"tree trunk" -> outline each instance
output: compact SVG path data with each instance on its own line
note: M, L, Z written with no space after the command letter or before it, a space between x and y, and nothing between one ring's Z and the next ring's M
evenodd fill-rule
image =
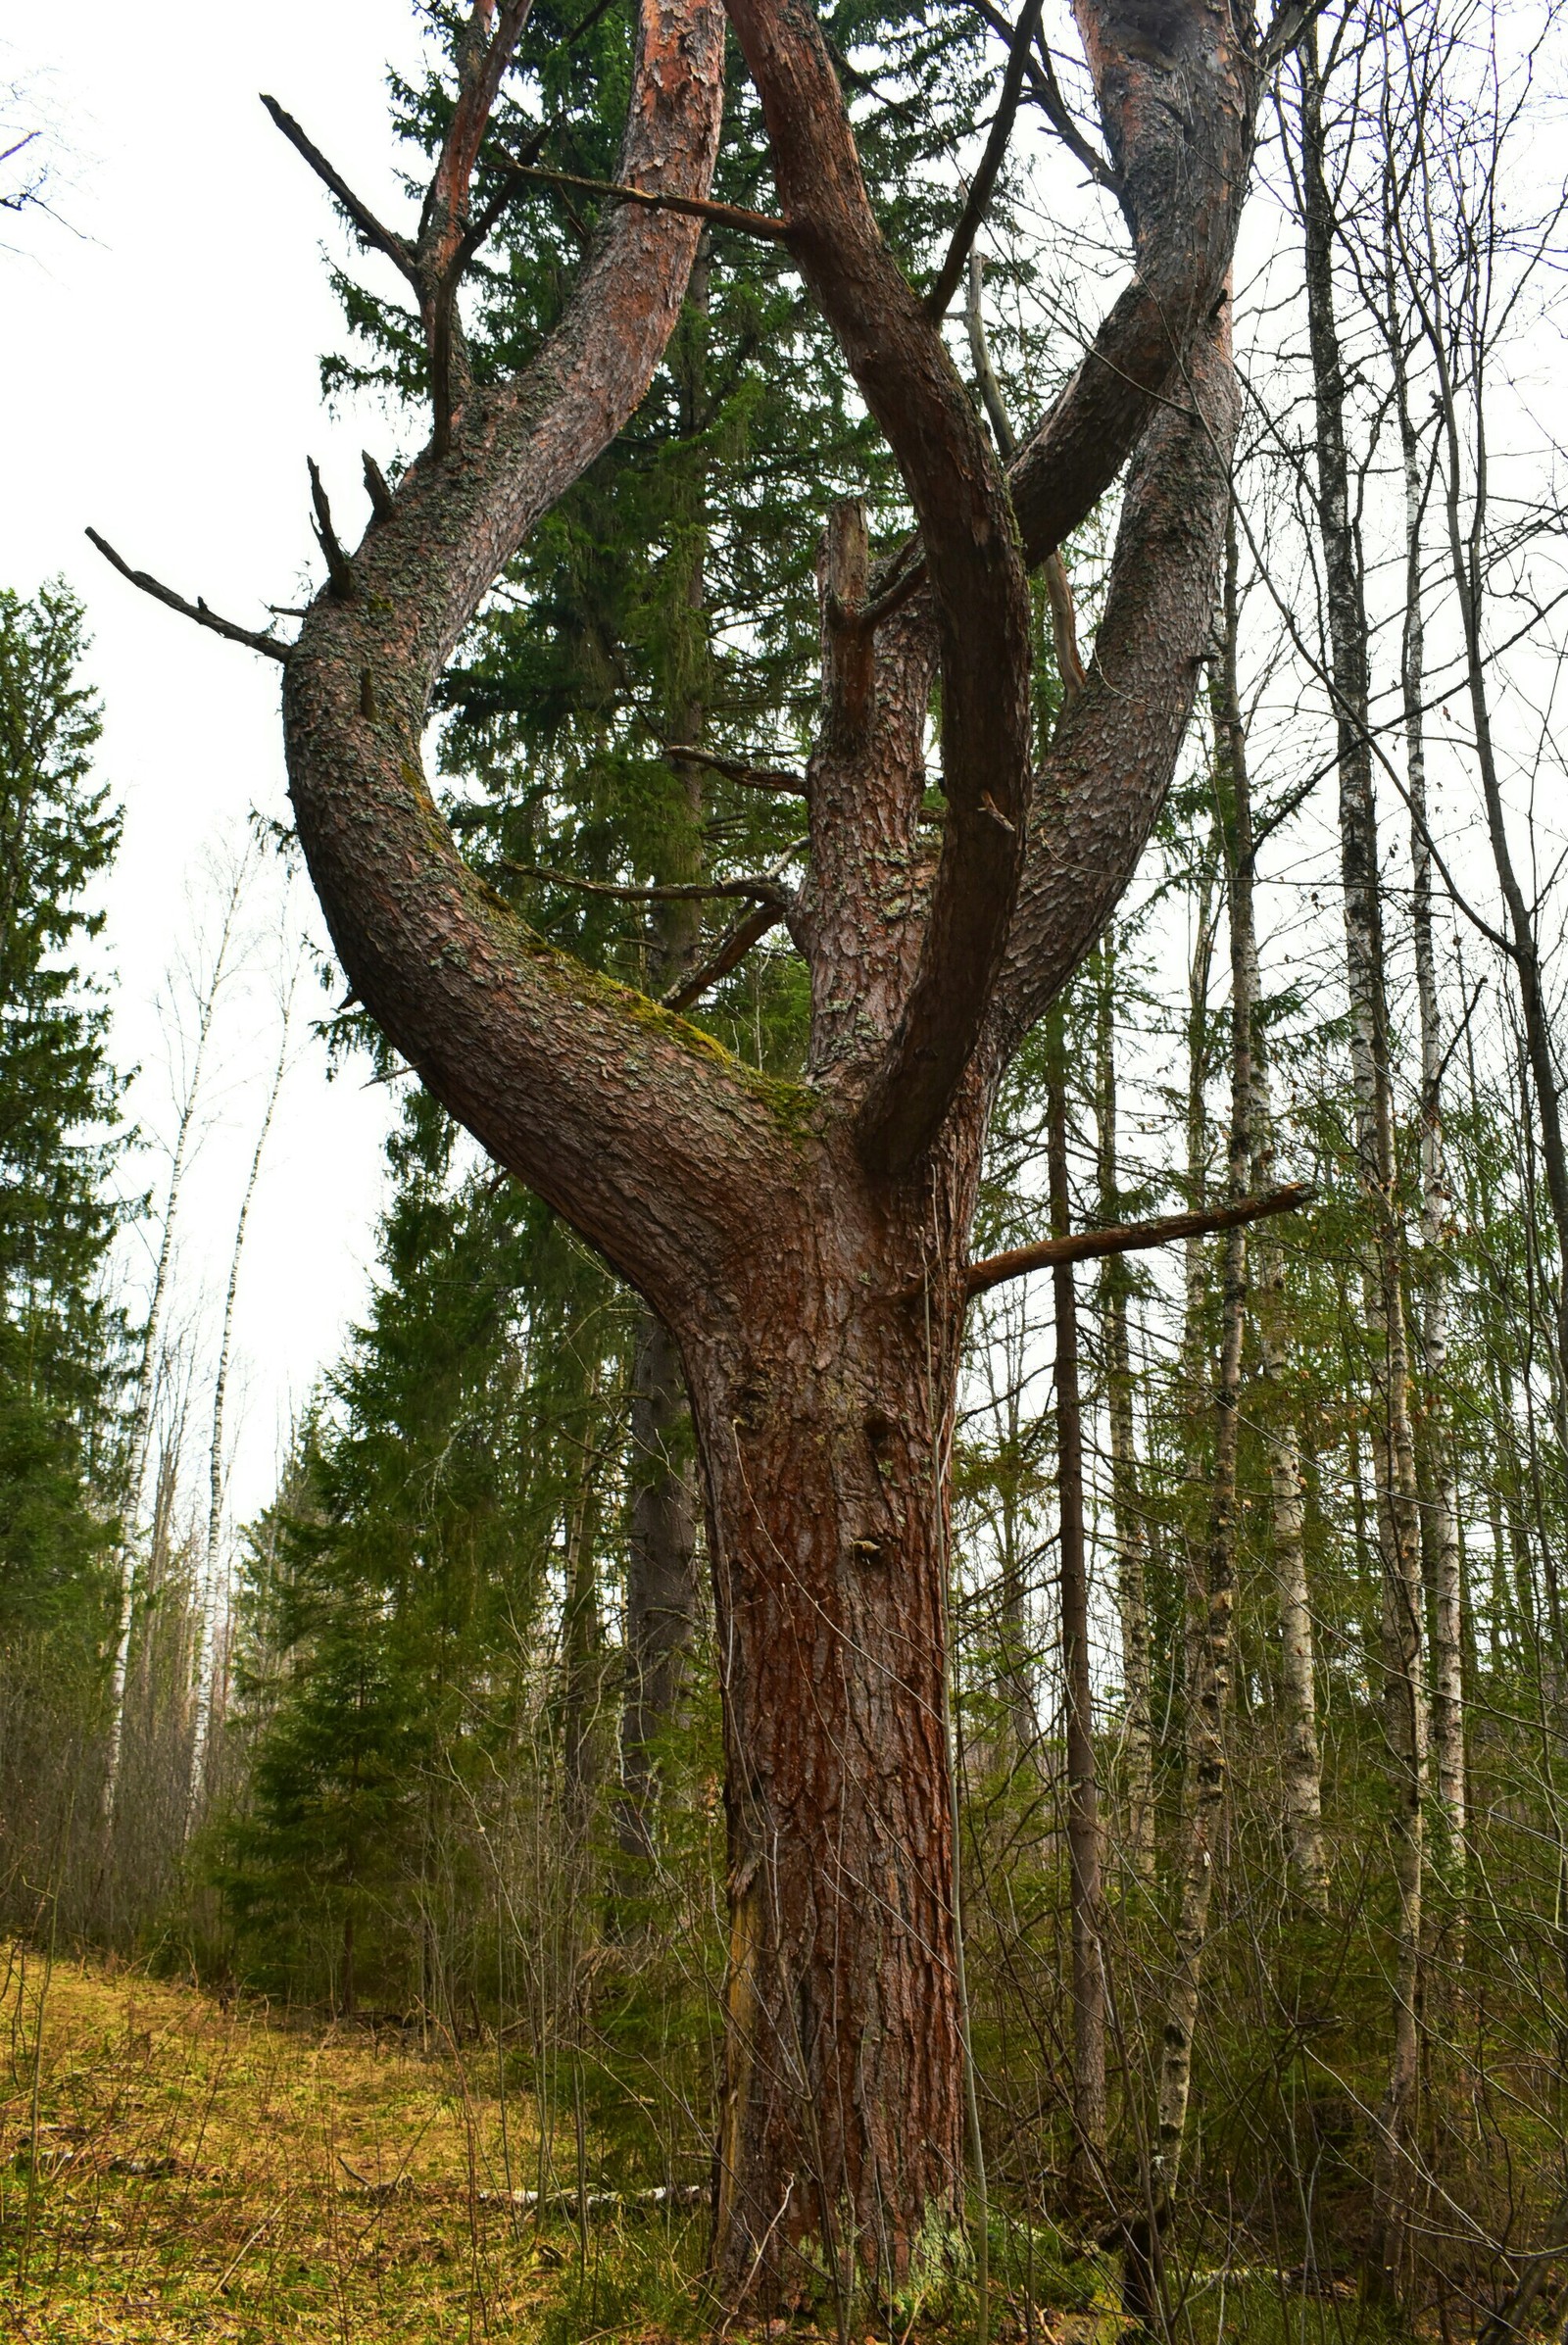
M1431 1740L1443 1838L1439 1862L1452 1891L1462 1893L1465 1859L1466 1806L1463 1601L1457 1466L1447 1391L1449 1270L1446 1252L1450 1206L1445 1152L1442 1088L1445 1052L1433 921L1433 862L1428 811L1423 698L1426 686L1422 580L1422 521L1425 494L1420 443L1410 409L1403 344L1393 306L1391 269L1388 344L1395 379L1405 499L1406 560L1400 671L1412 854L1412 927L1421 1050L1420 1148L1423 1254L1420 1279L1419 1333L1425 1388L1423 1421L1427 1495L1423 1513L1432 1629Z
M640 1317L635 1346L630 1433L632 1495L628 1541L625 1615L625 1678L621 1723L621 1795L617 1824L622 1889L634 1889L654 1855L658 1742L676 1715L697 1622L696 1525L691 1424L675 1340L659 1313L647 1308ZM686 576L675 580L674 603L662 642L666 669L662 697L673 737L684 745L702 742L710 663L706 582L707 502L699 483L682 546ZM710 259L706 231L693 262L685 308L669 349L683 439L694 442L706 424L706 368ZM653 878L658 885L691 885L703 876L705 800L700 766L687 762L676 767L677 789L661 831ZM655 906L648 991L658 999L691 974L701 954L702 904L693 898L661 900Z
M697 1614L696 1523L690 1417L675 1343L662 1317L647 1311L639 1318L630 1429L634 1490L630 1513L626 1590L626 1675L621 1733L622 1788L618 1832L625 1889L641 1887L636 1871L653 1860L659 1739L677 1714Z
M1232 1631L1236 1582L1237 1504L1242 1359L1247 1298L1247 1233L1238 1225L1224 1235L1221 1336L1210 1503L1201 1580L1193 1573L1194 1624L1190 1654L1183 1856L1174 1975L1166 2006L1157 2089L1156 2169L1163 2206L1173 2201L1179 2181L1190 2097L1194 2033L1205 1962L1227 1770L1225 1729L1231 1687ZM1229 1179L1233 1198L1244 1196L1250 1167L1252 956L1233 916L1230 928L1232 988ZM1252 861L1250 829L1238 833L1220 770L1221 818L1232 867Z
M949 2244L961 2206L963 2100L951 1888L954 1857L942 1693L947 1500L944 1492L962 1295L952 1267L906 1226L903 1280L867 1275L886 1245L866 1215L830 1214L766 1250L742 1300L743 1340L685 1347L687 1374L706 1464L725 1733L731 1934L725 2000L730 2028L718 2153L717 2263L720 2285L732 2296L777 2305L819 2294L824 2275L842 2300L866 2276L890 2288Z
M1073 2105L1076 2174L1081 2187L1095 2179L1102 2156L1106 2132L1105 1990L1102 1902L1102 1868L1093 1716L1077 1308L1072 1264L1060 1261L1053 1269L1061 1645L1066 1756L1073 2013ZM1048 1167L1053 1234L1065 1237L1069 1229L1065 1020L1058 1005L1049 1019Z
M1308 319L1317 440L1318 514L1325 565L1333 696L1337 720L1340 826L1358 1173L1372 1222L1362 1303L1372 1341L1374 1393L1370 1429L1375 1465L1382 1562L1385 1716L1395 1793L1392 1824L1397 1907L1394 2032L1387 2085L1379 2111L1367 2286L1375 2297L1396 2292L1403 2254L1406 2116L1417 2074L1428 1722L1424 1670L1424 1592L1403 1295L1369 710L1368 635L1358 553L1351 519L1345 421L1345 386L1334 303L1333 251L1336 226L1327 181L1315 35L1310 26L1299 44L1301 102L1301 178Z
M1101 1277L1100 1290L1111 1471L1112 1515L1117 1556L1117 1599L1121 1640L1123 1696L1122 1747L1126 1804L1125 1858L1133 1880L1152 1887L1156 1870L1145 1526L1140 1507L1128 1318L1130 1275L1124 1256L1109 1256ZM1124 1218L1118 1187L1114 1032L1115 945L1109 934L1101 946L1097 1009L1097 1114L1099 1211L1102 1222L1110 1227Z
M1255 1231L1255 1309L1263 1389L1263 1435L1269 1475L1272 1559L1279 1603L1282 1706L1286 1736L1283 1794L1289 1861L1297 1893L1307 1910L1321 1911L1327 1902L1328 1879L1321 1819L1321 1763L1316 1715L1314 1639L1303 1539L1303 1479L1293 1404L1282 1387L1289 1360L1284 1249L1273 1223L1264 1222ZM1239 623L1238 553L1234 517L1228 530L1221 656L1211 679L1210 700L1222 799L1230 808L1230 911L1233 968L1243 971L1243 992L1232 1001L1245 1000L1250 1016L1248 1179L1258 1195L1274 1185L1274 1129L1267 1060L1257 1029L1258 960L1255 913L1255 861L1250 770L1237 669Z

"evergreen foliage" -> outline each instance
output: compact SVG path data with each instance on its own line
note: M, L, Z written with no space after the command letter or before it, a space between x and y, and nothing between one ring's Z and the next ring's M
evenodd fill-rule
M122 1323L106 1287L106 1263L117 1221L108 1183L122 1147L114 1131L122 1086L107 1057L107 1003L78 957L103 927L90 891L114 858L121 819L91 768L100 726L96 701L78 674L85 648L80 608L63 586L46 586L30 601L0 591L0 1621L11 1636L75 1622L95 1634L111 1522L114 1410L122 1354Z

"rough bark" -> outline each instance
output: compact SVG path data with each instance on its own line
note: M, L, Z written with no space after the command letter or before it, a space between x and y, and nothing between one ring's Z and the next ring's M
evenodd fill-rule
M942 1684L947 1469L966 1283L965 1249L990 1101L1005 1059L1059 989L1124 889L1161 802L1188 716L1217 574L1236 405L1223 288L1250 155L1257 63L1229 10L1177 0L1154 26L1118 0L1080 0L1086 45L1135 233L1136 283L1019 464L1016 508L941 337L880 242L820 32L797 0L733 0L731 15L765 113L787 240L902 467L920 531L925 586L893 615L878 611L851 514L840 517L825 584L827 702L811 778L810 876L790 927L811 965L813 1035L806 1083L764 1079L691 1026L546 946L462 863L422 777L418 747L439 669L505 561L635 409L674 325L699 228L690 216L625 203L611 211L558 331L515 381L480 387L454 370L435 435L310 611L285 662L285 728L298 831L338 950L358 996L449 1110L596 1246L664 1320L680 1349L702 1457L724 1699L731 1932L714 2262L730 2298L774 2303L869 2272L886 2284L940 2245L959 2207L963 2095ZM688 200L706 195L717 128L723 27L710 0L643 0L620 182ZM1132 455L1106 604L1084 688L1063 714L1031 798L1026 575ZM946 826L933 871L914 841L928 686L940 670ZM468 196L454 129L435 212L466 241ZM476 5L476 89L518 16Z
M1336 718L1340 830L1357 1166L1370 1225L1363 1280L1363 1307L1372 1341L1373 1402L1370 1423L1382 1562L1385 1729L1395 1790L1391 1827L1397 1906L1394 2025L1388 2080L1379 2110L1367 2286L1374 2296L1396 2291L1405 2232L1405 2125L1418 2070L1428 1729L1422 1563L1401 1259L1370 724L1367 623L1358 552L1350 513L1344 376L1335 311L1333 262L1336 221L1326 179L1321 82L1311 27L1299 44L1301 185L1308 320L1317 444L1318 520L1324 561L1331 675Z
M1073 2111L1078 2180L1085 2184L1095 2177L1104 2150L1106 2123L1105 2000L1102 1870L1089 1632L1089 1589L1085 1526L1083 1437L1074 1267L1063 1260L1053 1270L1060 1622L1067 1792L1073 2024ZM1051 1216L1054 1235L1066 1236L1070 1220L1067 1146L1067 1078L1064 1019L1059 1007L1051 1014L1048 1089L1048 1170Z

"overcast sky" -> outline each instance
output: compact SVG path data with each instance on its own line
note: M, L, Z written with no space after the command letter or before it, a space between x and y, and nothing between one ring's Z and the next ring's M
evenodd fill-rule
M342 249L327 198L262 112L258 91L276 94L385 215L401 218L383 84L388 59L414 63L416 32L406 0L277 0L248 12L165 0L133 10L107 0L26 1L6 12L0 81L32 83L32 117L50 122L59 171L49 193L65 220L0 218L9 360L0 382L6 459L0 581L24 593L62 573L86 603L93 642L88 670L106 706L101 770L126 812L123 851L106 898L119 1061L144 1068L131 1110L152 1131L168 1131L166 1039L157 1004L166 966L190 925L189 889L207 851L242 835L249 810L284 811L277 668L167 613L111 573L82 536L90 522L132 562L247 624L264 622L266 601L291 603L318 565L308 523L307 453L318 457L350 536L361 521L360 447L391 453L392 423L375 412L330 418L318 398L318 358L340 338L320 248ZM292 1072L258 1197L238 1300L233 1511L250 1515L270 1492L281 1431L367 1296L388 1099L354 1071L329 1086L318 1048ZM214 1038L223 1076L182 1221L180 1314L188 1323L207 1295L206 1321L183 1340L204 1363L265 1079L270 996L260 967L250 989L235 988ZM149 1151L136 1178L153 1187L163 1167Z

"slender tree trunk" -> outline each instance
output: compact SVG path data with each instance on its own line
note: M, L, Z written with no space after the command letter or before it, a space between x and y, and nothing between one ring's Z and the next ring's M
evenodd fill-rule
M1073 2093L1078 2179L1084 2185L1094 2178L1103 2151L1106 2131L1105 1997L1102 1871L1089 1639L1089 1597L1085 1526L1082 1420L1075 1282L1071 1263L1057 1263L1053 1270L1061 1640L1067 1779L1067 1832L1071 1885L1072 1996L1074 2021ZM1059 1005L1049 1014L1048 1168L1053 1232L1063 1237L1071 1227L1068 1172L1065 1018Z
M1231 1690L1242 1360L1247 1299L1247 1233L1239 1226L1225 1234L1220 1352L1210 1504L1201 1579L1193 1573L1194 1619L1188 1699L1183 1851L1174 1972L1165 2011L1157 2090L1156 2168L1163 2204L1169 2206L1178 2189L1191 2089L1193 2043L1206 1955L1227 1772L1225 1728ZM1232 989L1229 1180L1233 1197L1243 1197L1250 1167L1252 957L1233 917L1230 929ZM1249 863L1252 848L1249 832L1243 845Z
M1294 1407L1285 1384L1290 1360L1284 1249L1273 1222L1263 1222L1255 1229L1253 1292L1263 1396L1263 1434L1270 1487L1271 1554L1279 1604L1282 1706L1285 1728L1283 1800L1290 1866L1297 1894L1308 1910L1321 1912L1327 1903L1328 1876L1321 1816L1321 1762L1317 1724L1313 1621L1306 1572L1302 1469ZM1221 652L1211 678L1210 699L1221 799L1228 806L1232 961L1244 971L1244 997L1250 1013L1248 1180L1257 1194L1275 1183L1274 1130L1269 1066L1257 1028L1258 957L1255 911L1255 859L1249 757L1238 681L1239 591L1235 516L1228 531Z
M205 1548L197 1605L197 1633L194 1671L196 1704L186 1806L186 1833L195 1822L204 1786L209 1735L215 1709L215 1672L218 1666L216 1625L226 1610L220 1588L222 1517L225 1477L225 1409L238 1281L249 1218L287 1066L291 1037L293 975L286 977L280 1007L279 1041L235 1226L215 1377L209 1461L209 1499Z
M1413 868L1412 926L1421 1049L1421 1163L1423 1258L1420 1277L1419 1331L1425 1389L1423 1427L1429 1495L1423 1517L1429 1570L1432 1634L1431 1739L1444 1844L1439 1858L1451 1889L1462 1891L1465 1863L1466 1790L1464 1683L1464 1621L1456 1459L1447 1393L1449 1276L1446 1248L1450 1205L1445 1153L1442 1089L1445 1050L1434 933L1432 846L1429 826L1424 724L1425 642L1422 597L1422 523L1426 495L1422 451L1410 407L1405 356L1394 300L1391 266L1386 335L1394 373L1403 470L1406 552L1400 671Z
M599 1767L598 1732L603 1691L603 1628L599 1587L600 1461L596 1449L600 1366L595 1362L584 1395L584 1416L579 1459L565 1526L565 1581L562 1630L563 1702L563 1767L566 1819L574 1852L582 1851L590 1826Z
M675 1342L663 1321L651 1311L639 1315L630 1426L634 1487L629 1525L626 1607L626 1676L621 1730L622 1797L619 1807L618 1834L625 1889L641 1887L635 1870L653 1859L659 1739L678 1712L696 1616L696 1513L690 1418Z
M1461 427L1443 274L1437 247L1429 155L1424 128L1419 135L1420 183L1427 281L1419 290L1437 378L1445 452L1445 505L1451 573L1461 615L1466 677L1475 736L1475 749L1494 864L1507 914L1509 940L1524 1028L1525 1051L1538 1118L1546 1195L1559 1256L1555 1310L1559 1441L1568 1452L1568 1146L1562 1110L1562 1087L1543 975L1537 913L1527 900L1513 859L1494 748L1483 625L1489 493L1484 387L1486 351L1484 345L1469 352L1474 400L1475 473L1466 524ZM1472 237L1484 240L1484 231L1475 224Z
M1133 1878L1148 1888L1154 1881L1155 1849L1149 1627L1145 1530L1140 1505L1128 1309L1130 1275L1124 1257L1110 1256L1101 1276L1100 1292L1111 1470L1112 1516L1116 1544L1118 1612L1121 1637L1123 1698L1122 1745L1126 1794L1125 1858ZM1100 950L1097 1008L1097 1112L1099 1213L1107 1226L1124 1219L1118 1186L1117 1148L1117 1099L1114 1031L1115 945L1109 933Z
M159 1246L140 1354L131 1421L126 1478L124 1537L120 1549L116 1637L111 1667L109 1733L104 1790L104 1818L112 1829L120 1777L127 1666L132 1631L136 1542L143 1495L159 1367L161 1335L182 1185L199 1108L206 1060L220 992L231 971L251 860L249 854L235 864L221 904L211 968L197 986L197 1021L191 1056L177 1103L175 1132L159 1234Z
M628 1538L625 1617L625 1679L621 1722L621 1791L617 1822L622 1889L635 1890L654 1855L659 1741L678 1712L699 1609L693 1435L676 1342L654 1310L643 1310L635 1343L630 1432L632 1494ZM662 694L677 741L697 745L705 729L709 658L706 582L706 506L699 487L690 529L689 566L667 635L668 673ZM685 307L667 355L678 392L682 437L693 442L706 425L706 355L710 261L706 231L694 259ZM704 795L699 765L677 767L678 801L661 831L657 884L688 885L702 878ZM692 971L700 955L702 930L701 904L690 900L662 902L656 906L648 991L660 997Z
M1395 1786L1393 1836L1397 1904L1394 2034L1388 2080L1379 2113L1367 2285L1375 2296L1397 2289L1406 2220L1404 2129L1418 2070L1428 1720L1424 1668L1424 1590L1403 1293L1369 717L1368 637L1357 547L1350 514L1344 378L1334 303L1333 255L1336 226L1327 181L1315 35L1310 26L1300 42L1301 164L1306 287L1317 441L1318 513L1326 575L1332 680L1337 723L1341 843L1358 1171L1373 1225L1362 1298L1372 1340L1374 1391L1371 1426L1382 1555L1385 1721Z

